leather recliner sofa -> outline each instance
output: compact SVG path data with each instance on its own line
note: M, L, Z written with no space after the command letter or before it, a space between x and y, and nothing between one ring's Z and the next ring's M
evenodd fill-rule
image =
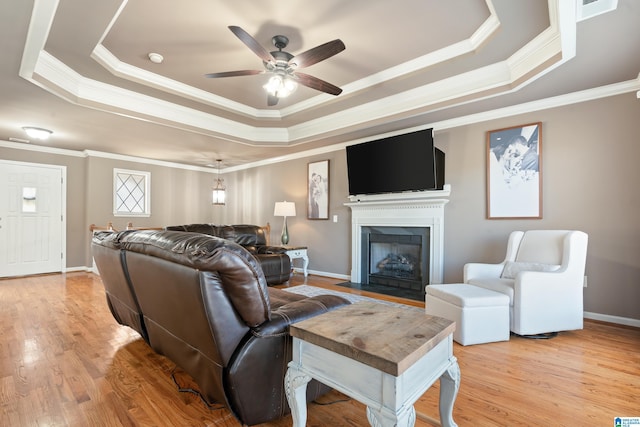
M193 377L205 401L225 404L242 424L253 425L281 417L290 411L286 400L284 378L288 364L292 357L292 341L288 325L349 304L347 300L334 295L307 297L268 286L257 259L241 246L231 241L203 234L161 230L131 230L119 232L99 232L93 236L92 251L105 288L109 308L117 321L136 330L156 352L167 357ZM307 389L307 398L310 402L330 389L325 385L312 380Z
M226 239L234 242L242 246L258 259L262 267L268 285L280 284L289 280L291 275L291 259L286 254L286 247L267 245L267 233L264 227L253 225L225 225L203 224L187 224L164 227L168 230L180 231L201 233Z

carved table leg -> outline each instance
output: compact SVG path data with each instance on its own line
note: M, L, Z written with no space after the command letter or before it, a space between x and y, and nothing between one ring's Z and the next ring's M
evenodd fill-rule
M307 384L311 379L311 377L303 373L294 364L290 364L285 376L285 391L288 403L290 407L293 420L293 427L304 427L306 424L307 413L306 400L306 392Z
M457 425L453 419L453 408L460 384L460 371L459 366L455 357L452 357L452 363L440 378L440 389L439 404L440 418L442 427L457 427Z
M396 414L386 413L367 407L367 418L371 427L389 427L404 426L411 427L415 425L416 415L414 405L408 407Z

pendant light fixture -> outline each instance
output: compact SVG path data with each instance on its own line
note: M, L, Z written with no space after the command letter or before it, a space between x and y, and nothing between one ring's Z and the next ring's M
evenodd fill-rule
M226 191L224 184L224 180L220 176L220 167L222 160L217 158L216 162L217 172L217 177L214 188L212 186L212 205L225 205Z

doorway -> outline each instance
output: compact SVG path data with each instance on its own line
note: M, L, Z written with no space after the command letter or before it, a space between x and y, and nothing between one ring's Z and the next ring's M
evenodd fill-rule
M7 277L65 271L66 261L66 193L65 189L66 173L66 166L48 165L0 160L0 277Z

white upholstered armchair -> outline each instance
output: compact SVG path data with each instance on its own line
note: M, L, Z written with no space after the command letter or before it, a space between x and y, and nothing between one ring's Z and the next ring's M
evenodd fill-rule
M579 231L557 230L531 230L526 232L518 231L512 232L509 237L505 260L498 264L469 263L464 266L464 282L470 284L506 294L510 299L510 330L518 335L535 335L583 328L583 287L588 237L586 233Z

